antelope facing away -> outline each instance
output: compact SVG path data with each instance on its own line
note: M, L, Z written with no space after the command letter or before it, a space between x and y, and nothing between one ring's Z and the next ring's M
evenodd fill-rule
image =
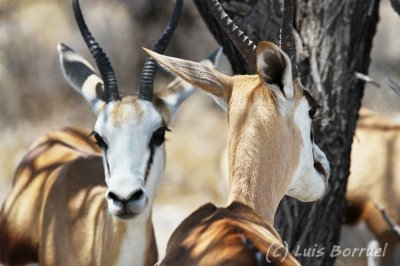
M157 64L152 60L147 60L142 73L139 95L120 97L114 72L107 57L90 33L85 23L77 0L73 0L73 7L80 30L95 59L101 74L101 78L95 73L93 67L83 58L65 45L58 46L61 63L65 76L71 85L82 94L91 105L97 117L92 135L96 139L98 146L85 131L70 128L50 133L34 143L17 168L11 193L3 206L0 217L0 257L2 264L25 264L31 262L38 262L42 265L152 265L157 262L157 251L151 218L153 200L163 171L165 158L164 141L164 134L178 107L195 89L178 77L167 89L153 96L153 81ZM177 25L182 7L182 0L177 0L174 12L166 29L157 44L155 50L162 52L170 40ZM211 56L210 60L217 60L220 54L220 50ZM212 61L206 60L204 64L212 67Z
M285 0L281 32L282 43L281 48L269 42L261 42L255 47L237 27L224 11L217 0L209 0L210 6L213 10L217 19L250 66L257 71L257 75L226 76L209 67L190 61L164 56L146 49L146 52L160 64L193 85L213 95L225 106L228 114L229 128L228 150L229 158L229 191L227 208L218 208L211 203L203 206L186 218L174 232L169 240L165 257L160 265L199 265L204 266L229 265L299 265L295 258L288 254L279 236L272 225L277 206L285 194L303 201L312 201L320 198L324 195L330 170L326 156L313 141L312 128L312 119L317 115L319 107L309 93L302 87L298 75L292 29L294 4L292 0Z
M380 210L382 207L392 218L395 223L400 224L400 169L399 165L400 145L400 125L371 111L365 109L361 109L352 147L351 162L351 172L348 183L347 198L349 206L347 208L347 222L354 225L366 225L366 227L378 241L383 249L387 243L385 256L381 258L380 264L385 266L398 265L398 256L400 240L398 235L388 223L385 219ZM346 230L347 237L351 236L356 231L352 231Z

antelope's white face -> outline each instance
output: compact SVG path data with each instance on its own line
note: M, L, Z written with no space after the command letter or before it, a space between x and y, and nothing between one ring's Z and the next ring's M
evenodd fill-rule
M153 101L143 100L135 96L127 96L115 101L104 102L103 80L95 74L92 66L81 56L65 45L59 44L58 49L61 63L65 76L71 85L84 96L91 105L97 117L92 134L102 150L107 190L105 197L107 201L110 213L120 219L126 219L134 217L149 209L152 204L164 167L165 157L164 138L167 127L181 103L196 90L191 85L178 78L173 81L166 89L155 96ZM211 66L219 60L222 51L218 50L202 63Z
M312 134L312 120L316 115L318 107L315 101L308 92L304 90L298 79L293 79L290 59L281 49L269 42L260 42L257 47L257 69L258 75L249 75L229 77L209 68L200 65L194 62L168 57L146 50L154 59L193 85L202 89L217 97L219 102L223 102L222 106L227 106L229 124L230 177L235 176L239 173L258 173L253 176L245 174L230 182L236 186L234 190L243 190L249 186L255 190L262 190L269 191L278 197L286 194L302 201L311 201L321 198L325 193L330 170L328 161L325 155L314 142ZM249 191L250 196L255 191Z
M103 110L98 115L93 133L103 152L103 157L106 181L108 189L106 195L109 210L114 215L120 218L129 218L141 213L145 210L150 201L153 201L156 189L163 171L165 158L164 138L167 127L166 123L156 107L151 102L138 99L134 96L130 97L124 97L119 101L109 103L105 105Z
M320 107L312 96L302 86L298 80L292 82L294 82L296 89L300 91L302 95L298 103L297 108L294 109L294 122L299 130L302 144L300 149L298 165L295 171L291 182L288 189L287 195L306 202L316 200L320 198L325 194L328 183L328 179L330 174L330 166L325 154L314 142L312 127L312 120L318 116L319 110Z

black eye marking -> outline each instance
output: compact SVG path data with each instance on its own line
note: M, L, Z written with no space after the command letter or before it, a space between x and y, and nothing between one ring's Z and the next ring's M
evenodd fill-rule
M316 118L320 115L320 111L322 107L323 106L320 106L313 96L310 93L310 92L304 89L303 88L303 93L306 98L308 103L310 107L309 112L309 116L311 119L315 119Z
M165 139L165 133L166 131L170 131L166 126L162 126L164 127L161 127L154 132L150 140L150 146L152 147L156 146L156 147L160 146L164 143Z
M103 149L107 150L108 146L103 137L100 136L96 131L92 131L89 136L94 136L96 142L99 147Z
M314 119L318 117L320 113L320 106L314 106L316 107L311 107L309 111L309 117L312 119Z
M96 143L100 148L104 150L104 155L106 163L106 165L109 177L111 175L110 168L107 156L107 152L108 146L106 142L103 137L100 136L96 131L92 131L89 135L90 136L94 136Z

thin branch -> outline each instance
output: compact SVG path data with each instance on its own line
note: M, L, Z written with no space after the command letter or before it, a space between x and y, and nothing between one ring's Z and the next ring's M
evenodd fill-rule
M380 88L381 87L380 83L376 81L367 75L359 72L354 72L355 77L360 80L365 81L363 82L369 83L373 85L377 88Z
M389 78L386 78L385 81L388 86L395 92L398 94L400 94L400 87L396 82Z
M388 224L391 229L400 240L400 226L394 222L392 217L388 214L384 208L380 208L379 206L376 206L380 211L387 224Z

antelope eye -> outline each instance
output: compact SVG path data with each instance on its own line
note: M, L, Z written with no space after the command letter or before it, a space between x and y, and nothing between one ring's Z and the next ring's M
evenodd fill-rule
M159 146L163 144L165 140L165 132L169 129L165 127L161 127L155 131L152 136L150 141L150 145L153 146Z
M108 147L107 143L104 141L103 137L102 137L96 132L94 131L90 134L93 135L97 144L100 148L107 149Z
M319 114L319 107L312 107L309 111L309 117L312 119L316 118Z

